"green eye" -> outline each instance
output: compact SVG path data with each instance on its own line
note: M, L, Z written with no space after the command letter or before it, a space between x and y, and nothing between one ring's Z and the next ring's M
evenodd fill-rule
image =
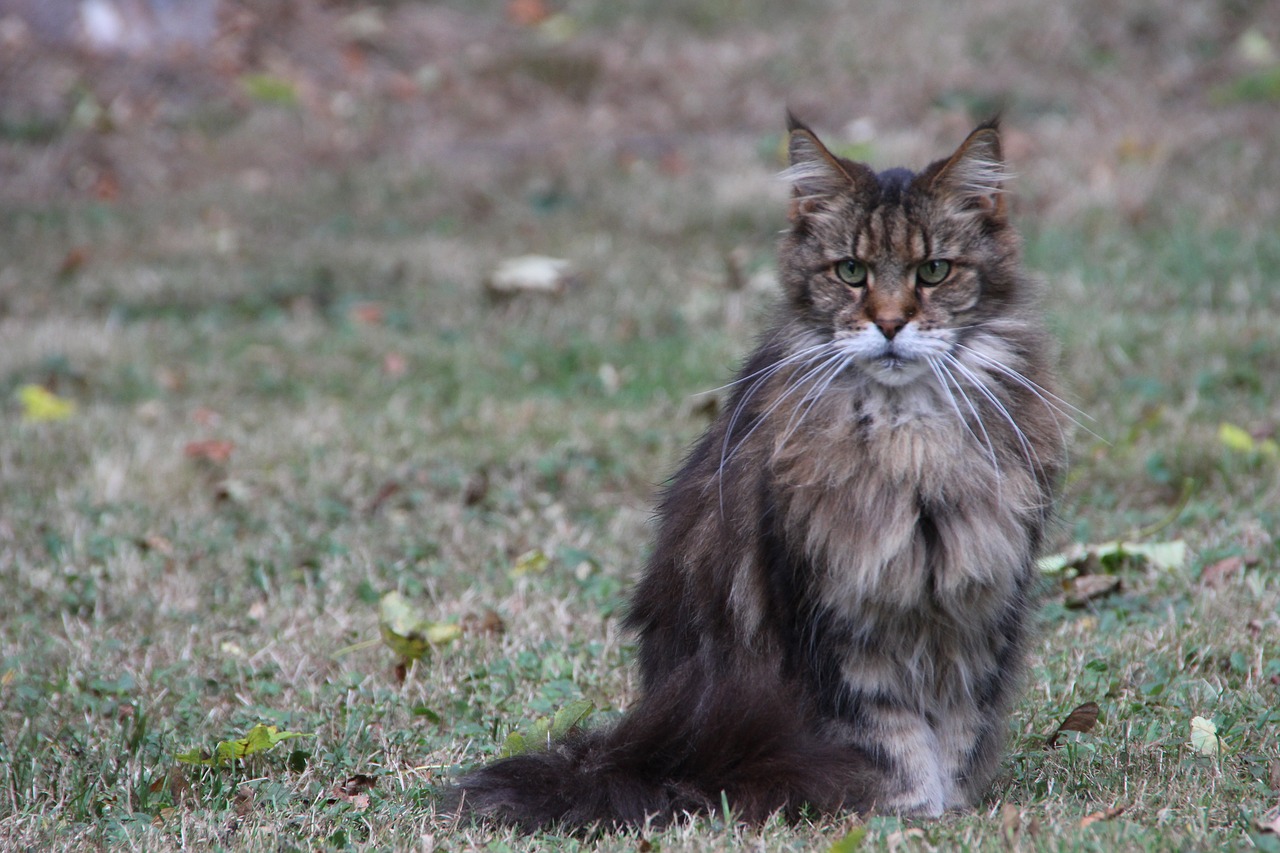
M931 259L920 264L917 269L917 278L922 285L931 286L939 284L947 278L951 270L951 265L947 260Z
M848 259L835 263L834 268L835 275L846 285L857 287L864 285L868 276L867 266L863 262L852 259Z

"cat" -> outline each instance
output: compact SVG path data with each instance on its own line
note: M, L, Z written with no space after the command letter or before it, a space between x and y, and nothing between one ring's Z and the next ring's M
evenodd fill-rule
M615 725L574 733L543 751L509 757L464 775L453 790L450 809L522 828L654 825L726 807L744 823L844 809L929 818L977 804L998 769L1005 727L1024 664L1041 546L1066 454L1050 339L1041 322L1036 285L1021 271L1020 239L1009 221L998 120L977 126L954 153L916 173L900 168L880 172L832 154L808 127L788 114L791 203L777 258L783 294L770 327L737 376L730 399L659 499L656 545L631 598L625 625L637 634L641 698Z

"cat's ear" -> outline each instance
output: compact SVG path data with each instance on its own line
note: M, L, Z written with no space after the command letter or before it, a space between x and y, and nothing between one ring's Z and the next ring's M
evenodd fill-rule
M788 111L787 117L789 166L780 176L793 186L793 201L790 212L791 220L810 212L824 200L855 187L857 180L857 164L842 160L831 153L811 130Z
M1001 151L998 119L993 119L976 128L949 159L936 164L936 171L930 182L931 189L941 195L957 201L964 208L984 212L995 217L1003 217L1005 212L1004 185L1012 177L1005 165Z

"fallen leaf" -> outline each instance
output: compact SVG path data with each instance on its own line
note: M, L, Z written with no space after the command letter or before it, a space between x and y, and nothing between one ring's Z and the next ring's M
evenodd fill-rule
M1179 539L1169 542L1142 543L1119 541L1077 546L1064 552L1041 558L1037 564L1041 571L1048 574L1067 573L1073 571L1083 574L1104 572L1130 559L1136 559L1158 569L1177 570L1185 564L1187 556L1187 544Z
M1055 749L1060 735L1066 731L1082 733L1088 733L1095 727L1100 711L1098 704L1092 701L1081 704L1071 711L1045 743L1045 749Z
M402 487L397 481L389 480L382 485L371 501L367 509L366 514L371 516L376 515L386 502L389 499L401 491Z
M501 617L492 608L486 608L481 615L470 614L461 621L465 630L472 633L479 633L499 635L505 632L505 625Z
M65 256L57 271L57 277L62 278L69 277L84 267L89 257L89 252L86 247L81 246L71 248Z
M506 7L507 18L514 24L522 26L535 26L546 20L551 13L544 0L508 0Z
M19 387L17 394L22 407L23 419L28 422L45 422L65 420L74 414L76 407L73 401L62 398L40 385L28 384Z
M352 305L348 313L355 322L369 326L379 326L385 321L385 308L380 303L372 302L363 302Z
M595 710L595 704L586 698L573 701L558 709L552 719L550 734L552 740L559 740L565 736Z
M1198 754L1204 756L1215 756L1219 753L1220 739L1217 734L1217 727L1212 721L1200 716L1192 717L1190 728L1190 743L1193 750Z
M1125 811L1125 807L1121 806L1113 806L1104 810L1092 813L1081 819L1079 828L1083 829L1097 822L1114 819Z
M1247 430L1233 424L1222 422L1219 427L1218 435L1220 442L1229 449L1237 452L1248 453L1253 452L1256 448L1256 442Z
M1083 607L1089 601L1109 595L1119 591L1122 585L1121 579L1115 575L1097 574L1086 574L1073 578L1066 578L1062 584L1065 596L1064 605L1070 608L1076 608Z
M190 442L184 447L184 455L189 458L203 461L218 465L224 464L228 462L235 448L234 443L228 440L216 439L209 439Z
M365 774L353 774L337 786L337 790L344 795L351 796L365 792L377 785L377 778L371 775Z
M564 292L575 277L570 261L539 255L527 255L503 260L486 281L486 287L490 295L499 298L509 298L522 293L532 293L557 296Z
M1269 39L1256 27L1249 27L1242 32L1235 44L1235 50L1238 57L1245 62L1252 65L1264 67L1271 66L1276 62L1277 54Z
M367 791L376 786L376 777L363 774L354 774L334 787L334 797L329 802L343 801L351 805L354 809L362 811L368 808L370 804L370 797Z
M244 75L240 80L242 88L250 97L263 102L285 105L294 105L298 99L297 91L293 83L283 78L270 74L258 73Z
M1202 585L1210 587L1218 587L1225 583L1229 577L1238 573L1244 567L1244 559L1239 556L1232 556L1218 561L1204 568L1201 574L1200 581Z
M192 804L199 805L199 798L180 767L175 765L171 767L167 774L158 781L161 785L167 784L171 800L175 805Z
M234 809L238 817L244 817L248 815L253 811L254 801L254 791L246 785L242 785L237 789L234 799Z
M830 846L828 853L853 853L861 848L867 832L866 826L856 826L847 832Z
M153 552L165 557L173 557L175 552L174 547L168 539L158 534L153 533L149 533L137 541L137 546L145 552Z
M500 752L502 758L526 753L549 746L551 742L562 738L575 728L595 710L595 705L590 700L578 699L563 706L551 717L543 717L538 719L530 726L511 732L506 739Z
M462 635L461 627L455 624L432 622L413 609L406 599L397 592L388 592L381 598L379 610L379 628L384 642L399 656L401 664L405 665L407 671L407 664L424 656L432 646L447 644Z
M269 750L284 740L305 737L313 737L313 734L287 731L280 731L277 726L258 724L248 731L244 737L234 740L219 742L212 753L197 749L175 756L180 763L195 764L214 767L223 766L261 752Z
M550 559L544 552L538 549L534 549L525 553L518 558L509 573L512 578L518 578L530 574L538 574L546 571L550 564Z
M1269 785L1273 793L1280 793L1280 760L1271 760L1269 767Z

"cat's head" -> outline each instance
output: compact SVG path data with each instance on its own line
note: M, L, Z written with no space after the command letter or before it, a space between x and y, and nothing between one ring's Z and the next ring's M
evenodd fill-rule
M1007 220L1003 191L1008 176L1002 159L998 125L994 120L976 128L952 155L915 172L899 168L877 173L868 166L833 155L810 129L790 117L789 167L783 175L793 186L789 230L781 246L779 269L797 319L818 334L830 336L864 373L884 385L904 385L929 372L929 359L945 357L969 330L1013 310L1021 302L1017 237Z

